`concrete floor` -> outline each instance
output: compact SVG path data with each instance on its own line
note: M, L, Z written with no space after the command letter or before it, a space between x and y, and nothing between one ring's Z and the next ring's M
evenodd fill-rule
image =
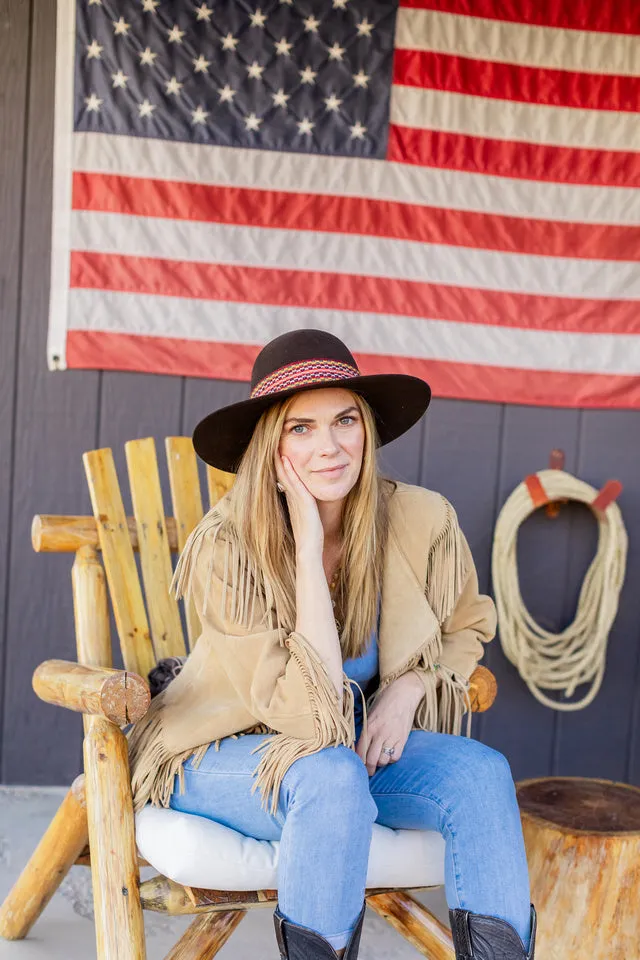
M74 866L25 940L12 942L0 938L0 960L95 960L96 954L90 872L89 868ZM65 788L0 787L0 902L4 899L49 824L65 793ZM272 909L250 911L218 955L223 960L279 960L273 931ZM421 955L376 915L367 911L359 956L364 960L417 960ZM162 915L144 912L147 943L147 960L162 960L193 918L168 918ZM447 909L443 889L415 895L436 913L443 922L447 922ZM141 878L146 879L156 871L144 867Z

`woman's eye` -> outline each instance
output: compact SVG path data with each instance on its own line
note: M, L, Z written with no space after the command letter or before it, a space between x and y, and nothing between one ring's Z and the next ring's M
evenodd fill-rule
M302 431L306 429L305 425L301 424L297 424L292 427L290 432L293 433L298 431L298 430Z
M343 423L346 421L351 422L355 422L355 418L351 415L347 415L347 416L341 418L339 422Z

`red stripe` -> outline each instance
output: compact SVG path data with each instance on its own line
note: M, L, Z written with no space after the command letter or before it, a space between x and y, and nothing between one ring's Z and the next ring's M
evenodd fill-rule
M477 137L461 134L412 128L392 125L389 134L388 159L398 162L512 178L597 186L640 187L640 153L564 147Z
M394 279L289 270L276 270L186 261L173 261L73 251L71 261L70 287L241 303L263 304L429 318L507 327L589 333L640 334L640 312L637 301L586 300L548 297L414 282Z
M487 402L516 403L543 406L618 408L640 409L640 377L531 371L518 369L355 353L355 359L364 374L403 372L424 378L430 383L434 396ZM251 367L260 347L249 345L73 330L67 336L67 363L70 368L108 369L234 380L249 380Z
M631 34L640 34L640 6L636 0L577 0L573 3L566 0L400 0L400 7L426 9L455 14L560 28Z
M344 233L546 256L622 260L640 260L640 230L625 226L545 221L363 198L304 194L133 178L114 175L75 173L72 208L137 216L211 222L278 229Z
M569 71L474 59L430 51L396 49L394 59L394 84L434 89L461 94L544 105L598 110L636 112L640 107L640 76L619 76Z

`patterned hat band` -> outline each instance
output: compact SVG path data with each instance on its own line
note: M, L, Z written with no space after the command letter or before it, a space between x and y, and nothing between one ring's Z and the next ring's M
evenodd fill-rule
M298 388L315 385L321 382L341 380L360 376L360 371L354 366L343 362L326 359L314 359L292 363L281 367L258 382L249 395L251 399L287 390L293 387Z

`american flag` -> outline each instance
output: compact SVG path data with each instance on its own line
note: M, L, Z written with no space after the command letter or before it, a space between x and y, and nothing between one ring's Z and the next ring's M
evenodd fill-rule
M254 0L58 0L52 289L48 351L50 368L103 368L246 380L260 346L285 330L306 326L330 330L350 345L364 373L407 372L427 378L436 396L543 405L640 408L640 2L633 0Z

